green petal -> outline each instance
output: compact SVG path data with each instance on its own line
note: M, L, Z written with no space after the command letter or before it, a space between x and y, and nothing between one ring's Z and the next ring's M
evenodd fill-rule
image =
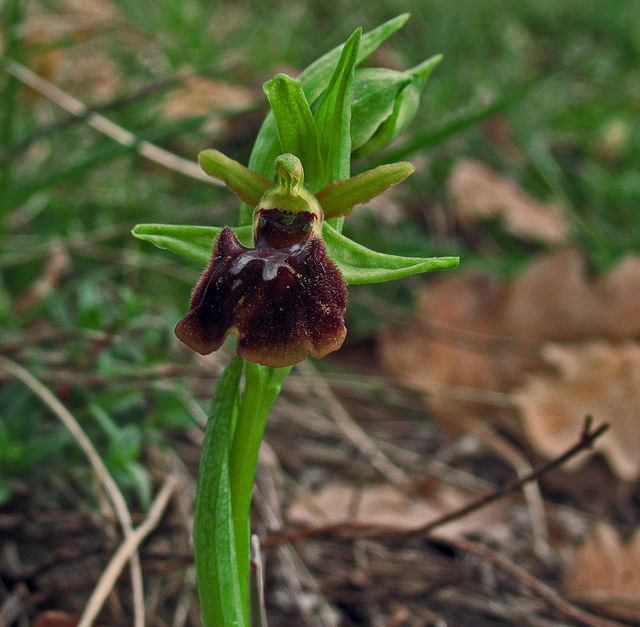
M338 233L335 229L325 222L323 226L323 234L328 253L342 272L345 283L350 284L375 283L401 278L415 274L436 270L454 268L459 264L459 257L444 257L422 258L405 257L385 254L373 251Z
M459 264L459 257L415 258L384 254L369 249L338 233L335 229L325 222L323 226L323 236L329 255L339 268L346 284L377 283L435 270L453 268ZM214 239L220 231L221 227L154 224L139 224L133 230L134 236L152 243L160 248L165 249L199 262L204 266L210 261ZM244 245L251 245L252 227L239 227L233 230Z
M238 162L228 157L217 150L210 149L201 152L198 157L199 164L208 175L221 180L244 202L256 207L265 192L274 186L274 183L267 178L253 172Z
M355 176L349 179L334 181L321 190L316 196L318 201L322 207L326 219L349 215L355 205L366 203L383 192L390 187L404 180L414 171L413 165L407 162L383 165Z
M151 242L156 246L201 263L205 266L210 261L214 241L222 227L182 225L154 224L138 224L131 233L137 238ZM237 227L234 230L240 241L245 245L252 245L253 226Z

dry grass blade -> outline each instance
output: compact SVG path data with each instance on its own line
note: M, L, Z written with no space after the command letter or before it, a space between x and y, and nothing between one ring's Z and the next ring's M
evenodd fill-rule
M22 83L27 85L75 116L86 118L88 124L124 146L135 147L140 155L167 168L181 173L192 178L212 184L221 185L223 183L205 174L196 163L178 156L147 141L139 141L134 134L119 126L97 112L92 112L81 102L21 64L11 59L5 59L4 64L7 71Z
M0 355L0 369L19 379L35 393L61 421L70 432L87 457L97 476L104 487L113 505L115 513L122 527L125 538L129 538L133 533L132 518L124 498L118 487L95 448L79 424L74 417L50 390L41 383L26 370L8 358ZM134 621L135 627L144 627L144 598L142 573L138 554L134 551L130 557L130 562L134 609Z
M146 537L157 525L169 501L179 482L175 476L170 475L166 480L153 503L145 520L124 541L114 555L102 575L88 602L80 621L77 627L90 627L100 611L107 597L113 588L124 566L137 551L139 546Z

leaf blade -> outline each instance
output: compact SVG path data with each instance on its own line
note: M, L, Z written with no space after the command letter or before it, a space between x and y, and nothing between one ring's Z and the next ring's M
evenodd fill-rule
M223 373L213 397L203 445L196 495L194 525L194 551L202 620L205 627L213 627L226 624L245 625L245 612L243 608L235 551L235 543L231 513L231 494L228 468L231 437L244 361L235 356Z
M277 156L284 151L277 144L277 129L273 115L269 113L265 119L256 139L248 165L250 169L271 179L275 177L274 163ZM326 88L334 68L340 56L344 44L340 44L312 63L301 73L299 78L308 99L312 104ZM409 14L405 13L391 19L365 34L361 38L357 57L356 66L369 56L387 39L402 27L409 18ZM247 221L247 217L243 215L243 220Z
M350 134L351 108L351 96L350 92L361 35L361 29L357 29L346 43L328 87L319 105L315 115L319 149L324 168L324 178L318 182L318 188L322 188L332 181L349 178L350 172L351 139Z

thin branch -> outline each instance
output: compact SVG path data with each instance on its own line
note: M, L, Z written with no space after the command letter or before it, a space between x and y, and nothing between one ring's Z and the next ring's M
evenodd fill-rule
M483 545L463 538L453 538L436 535L432 538L455 549L473 553L489 561L514 577L553 607L562 615L588 627L621 627L622 623L602 618L584 610L565 599L552 588L532 575L504 556L495 552Z
M88 459L96 475L104 487L111 500L116 515L123 530L125 538L129 538L133 533L132 518L123 495L105 465L102 459L76 419L58 399L54 394L21 366L0 354L0 369L20 380L32 390L49 408L61 421L70 432ZM138 553L134 552L131 556L130 563L132 585L136 627L144 627L144 598L142 572Z
M515 478L489 494L479 497L466 505L445 514L424 525L409 530L386 526L352 523L341 523L312 528L303 528L271 535L263 540L263 547L269 547L285 541L293 541L301 538L340 534L345 537L387 537L402 538L426 536L435 529L469 514L518 490L531 481L536 480L553 469L557 468L581 452L591 447L595 441L605 433L610 426L606 423L592 429L591 418L587 417L579 440L561 455L539 466L523 476Z
M90 627L100 612L107 597L112 590L126 563L136 554L141 543L153 529L157 526L168 503L179 482L176 476L170 475L166 480L153 503L145 520L124 541L113 556L100 578L87 604L77 627Z
M11 59L5 59L4 64L7 71L22 83L27 85L55 103L76 117L85 117L88 124L122 145L135 148L140 155L165 167L195 179L212 184L223 186L224 184L204 173L196 163L176 155L145 140L139 141L134 134L94 111L90 111L88 107L75 98L21 64Z
M62 131L86 121L88 117L96 113L100 114L132 103L151 95L165 91L181 83L187 78L193 75L193 72L181 72L180 75L171 77L145 85L134 92L91 107L86 106L83 114L72 113L64 118L45 125L39 128L30 135L10 146L0 153L0 163L11 159L27 149L36 141L56 132Z

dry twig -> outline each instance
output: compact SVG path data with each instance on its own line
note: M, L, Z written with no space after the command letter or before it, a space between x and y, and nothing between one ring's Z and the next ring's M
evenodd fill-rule
M424 525L409 530L377 525L349 523L341 523L322 526L315 528L304 528L272 535L263 540L263 547L276 545L284 541L289 541L309 537L315 537L340 534L344 537L387 537L404 538L425 536L435 529L455 520L459 519L489 504L517 491L530 481L536 480L553 469L561 465L581 452L591 447L596 440L609 428L609 424L603 424L592 429L590 416L585 421L581 436L577 443L571 447L561 455L539 466L530 472L520 477L515 478L493 492L475 499L466 505L445 514Z
M496 566L510 574L543 599L564 616L573 620L582 625L590 627L621 627L622 623L599 617L584 610L563 598L552 588L530 574L522 568L504 556L495 552L483 545L466 539L460 538L453 539L436 535L434 539L455 549L476 554L484 559L488 560Z
M145 520L124 541L113 556L98 582L87 604L77 627L90 627L100 611L107 597L113 588L124 566L137 551L139 546L146 537L157 525L171 497L179 482L175 475L170 475L166 480L153 503Z
M355 422L335 395L328 384L312 365L305 361L298 365L301 372L311 382L310 389L320 397L326 404L334 421L349 441L365 455L373 467L393 484L405 490L411 482L405 471L391 461L377 445L373 439Z
M80 117L85 117L89 125L108 136L122 145L135 148L140 155L165 167L195 179L212 184L221 185L222 183L204 173L196 163L178 156L147 141L139 141L134 134L119 126L95 111L91 112L86 105L16 61L11 59L5 59L4 64L7 71L21 82L27 85L75 116Z

